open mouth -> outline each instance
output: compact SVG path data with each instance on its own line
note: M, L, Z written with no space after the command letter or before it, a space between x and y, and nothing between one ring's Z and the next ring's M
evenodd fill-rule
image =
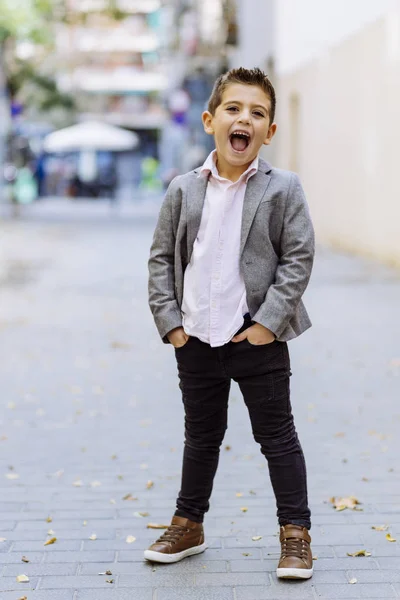
M232 148L237 152L244 152L250 144L251 139L250 134L244 131L234 131L229 137Z

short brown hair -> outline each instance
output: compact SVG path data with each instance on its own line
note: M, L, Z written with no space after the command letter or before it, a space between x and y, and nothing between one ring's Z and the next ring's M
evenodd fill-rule
M219 76L215 83L210 97L208 103L208 111L213 115L222 101L222 96L229 84L236 83L257 86L261 88L270 99L270 111L269 113L270 123L274 122L276 102L276 97L274 87L266 74L260 68L248 69L242 67L233 69Z

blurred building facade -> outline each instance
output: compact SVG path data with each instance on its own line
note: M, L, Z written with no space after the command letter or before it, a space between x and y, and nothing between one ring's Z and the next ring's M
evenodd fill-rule
M398 108L400 104L400 9L398 0L352 0L327 0L322 3L317 0L287 0L276 3L276 70L278 85L278 101L277 120L279 128L276 140L276 165L299 172L307 193L319 240L346 250L400 265L400 205L397 186L398 141L400 134Z

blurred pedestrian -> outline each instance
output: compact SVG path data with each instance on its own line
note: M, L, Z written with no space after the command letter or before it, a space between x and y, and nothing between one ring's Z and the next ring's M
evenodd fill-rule
M268 462L271 481L276 499L280 529L281 555L277 570L278 577L308 579L314 571L308 531L311 525L307 494L306 465L294 424L290 400L290 363L287 341L298 336L312 325L301 299L311 275L314 253L314 232L303 190L296 174L274 168L258 156L261 146L270 144L277 128L274 122L275 91L268 77L261 70L238 68L218 77L202 120L206 133L214 136L216 148L201 167L174 179L169 186L157 223L149 260L149 302L161 339L174 346L185 412L185 443L181 488L177 502L177 509L167 530L144 554L146 559L169 564L205 550L203 518L208 509L222 441L227 427L228 396L232 379L238 383L248 409L254 436Z

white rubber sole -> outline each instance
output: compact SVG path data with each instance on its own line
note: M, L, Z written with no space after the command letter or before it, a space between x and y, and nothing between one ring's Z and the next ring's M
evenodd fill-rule
M144 558L149 561L163 563L173 563L178 562L187 557L194 555L199 554L203 552L207 549L207 543L202 543L204 544L190 548L179 553L171 554L166 554L149 550L144 551Z
M278 578L287 579L308 579L312 577L313 573L313 568L311 569L284 568L277 568L276 574Z

